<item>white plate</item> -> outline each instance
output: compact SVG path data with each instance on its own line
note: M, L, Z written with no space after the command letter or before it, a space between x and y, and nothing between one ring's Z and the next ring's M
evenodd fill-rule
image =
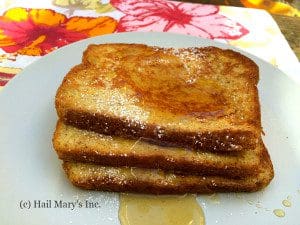
M74 187L67 180L62 170L61 165L52 147L51 138L57 118L54 106L54 97L57 89L67 71L81 60L82 53L88 44L95 43L123 42L128 43L144 43L150 45L170 47L184 47L213 45L223 48L233 48L228 46L208 40L189 36L178 35L167 33L120 33L93 38L78 42L60 49L42 58L28 67L11 81L0 94L0 210L1 224L30 224L34 225L47 224L119 224L118 215L118 195L113 193L105 193L81 190ZM263 191L250 194L218 194L219 203L202 194L197 198L204 210L207 224L241 224L278 224L299 224L300 198L300 88L283 73L269 64L255 57L248 55L260 66L260 77L259 90L262 112L262 120L265 133L264 140L274 163L275 177L271 184ZM100 204L100 208L81 208L77 206L74 210L63 208L55 208L54 201L83 202L87 201ZM51 200L51 208L34 208L34 200ZM283 218L276 217L272 211L278 208L284 210L286 214ZM289 196L292 207L284 207L281 202ZM32 204L30 209L20 208L20 202L24 207L28 201Z

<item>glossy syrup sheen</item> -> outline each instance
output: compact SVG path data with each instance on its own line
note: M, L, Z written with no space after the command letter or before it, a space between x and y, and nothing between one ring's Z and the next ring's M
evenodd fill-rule
M121 60L123 65L116 70L117 76L112 79L113 88L129 87L133 92L132 94L139 99L139 106L157 109L165 112L167 111L173 114L178 114L192 116L201 118L211 116L223 116L226 104L226 100L223 93L223 88L214 80L205 78L203 71L203 64L200 69L195 66L188 65L175 55L154 50L150 48L145 48L143 54L131 55Z
M196 200L196 197L193 195L175 196L158 196L148 195L126 194L120 194L120 199L119 218L122 225L190 225L204 225L205 221L203 212Z

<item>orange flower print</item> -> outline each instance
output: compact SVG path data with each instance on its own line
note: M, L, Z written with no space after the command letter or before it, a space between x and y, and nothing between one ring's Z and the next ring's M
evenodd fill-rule
M240 0L242 4L246 7L253 8L264 9L271 13L276 14L284 15L289 16L300 16L300 11L297 9L283 2L270 0Z
M73 42L90 37L105 34L112 33L115 31L117 24L116 20L108 16L95 18L89 17L80 17L76 16L68 18L62 14L49 9L36 9L12 8L5 12L0 18L0 46L6 53L17 53L23 55L39 56L44 55L58 48Z

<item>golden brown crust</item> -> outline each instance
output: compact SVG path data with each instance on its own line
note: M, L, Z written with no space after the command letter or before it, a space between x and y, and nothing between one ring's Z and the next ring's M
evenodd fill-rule
M198 150L217 151L240 151L254 149L261 133L260 110L257 91L258 73L258 67L253 61L238 53L230 50L223 50L213 47L181 49L177 50L171 49L152 48L146 45L132 44L105 44L103 45L92 45L85 51L82 64L73 68L65 78L56 95L56 106L59 117L66 123L82 129L88 129L97 132L103 132L107 129L106 134L137 138L141 137L150 139L157 144L170 144ZM183 109L182 104L187 104L187 109L193 106L195 98L191 98L192 105L175 98L167 92L178 94L173 90L182 89L186 82L176 87L176 79L181 79L172 77L168 82L173 88L169 90L167 84L161 88L154 88L158 86L145 81L146 85L138 86L138 90L132 83L132 80L126 81L128 72L132 68L125 72L116 66L116 62L125 63L130 62L138 66L140 57L144 57L143 63L150 63L149 71L156 67L161 67L163 71L170 66L175 70L179 68L188 68L192 75L201 74L202 86L208 89L202 94L210 99L201 103L203 110L214 103L212 99L225 99L227 106L222 110L222 104L216 102L217 111L193 112L183 119L189 122L178 125L182 119L181 114L187 112L181 112L177 115L174 110ZM142 95L148 105L139 105L129 104L142 108L142 113L147 111L150 106L153 116L152 122L129 118L131 115L136 116L135 110L124 117L118 116L113 116L105 110L101 111L102 105L97 105L100 97L99 90L105 90L105 74L112 71L117 74L117 86L114 90L122 90L122 94L131 93L125 98L129 99L134 91L134 97L138 99L140 104ZM186 93L190 89L189 95L193 95L193 84L182 91ZM173 130L166 126L170 119L174 121ZM127 84L126 88L132 92L123 93L123 82ZM87 106L82 106L79 102L87 102L87 99L91 101ZM158 58L163 57L169 64L165 65ZM150 95L144 94L155 89L159 93L154 92ZM80 94L76 99L73 95L76 90ZM168 105L162 110L157 108L161 105ZM164 91L164 95L160 95L160 90ZM99 111L87 109L93 107ZM159 100L158 96L165 96ZM174 71L171 76L177 75ZM122 56L127 59L122 61ZM113 84L113 79L108 82ZM130 55L131 51L135 53ZM105 93L111 93L111 90Z
M139 169L138 177L134 175L129 168L121 168L103 167L90 164L86 164L67 162L63 162L63 167L70 181L76 186L84 189L119 192L133 192L153 194L172 194L195 193L231 192L252 192L260 190L268 185L274 176L273 167L268 154L267 151L264 151L260 168L260 172L258 175L246 177L241 179L235 179L216 176L202 176L180 175L161 172L163 174L160 174L153 170Z
M250 152L212 153L195 153L189 150L177 148L170 148L151 145L143 141L134 142L130 140L102 135L77 129L66 125L58 121L53 140L54 147L60 159L65 161L69 161L93 163L105 166L119 167L123 166L147 168L156 168L171 171L177 174L217 175L229 177L243 177L256 174L259 172L257 168L259 164L259 160L261 153L265 149L260 142L257 148Z
M91 131L102 134L116 136L133 139L137 139L141 137L145 140L158 145L165 146L184 147L193 150L209 151L214 152L254 150L259 138L253 131L246 130L239 130L227 129L210 131L196 132L181 132L169 130L158 125L146 124L124 120L120 118L107 117L103 115L93 114L77 111L68 111L61 120L67 125L70 125L82 129ZM159 136L160 132L164 135Z
M130 181L125 184L121 186L119 184L107 180L109 179L105 179L96 184L93 180L88 180L84 183L75 181L72 181L73 185L83 189L113 192L122 192L150 194L160 195L169 194L175 194L175 195L188 193L205 194L209 194L219 192L224 192L222 193L231 192L255 192L261 190L260 184L250 184L246 186L241 185L237 186L229 185L223 183L223 185L217 186L212 185L212 183L197 185L199 186L192 185L188 186L186 185L174 187L170 186L156 186L149 182Z
M78 151L71 152L58 152L59 158L62 160L67 161L87 163L95 163L99 165L117 167L128 166L153 169L156 168L172 172L176 174L213 175L217 175L225 177L238 178L256 174L259 172L256 165L251 165L249 166L245 165L230 165L225 167L215 167L214 168L215 164L199 164L195 163L193 164L184 160L178 160L175 162L168 161L164 156L141 156L129 155L125 156L119 155L105 155L97 154L94 152L88 152L83 154Z

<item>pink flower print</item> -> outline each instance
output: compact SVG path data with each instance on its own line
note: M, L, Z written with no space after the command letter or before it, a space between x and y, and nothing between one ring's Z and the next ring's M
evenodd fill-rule
M226 39L237 39L247 34L249 31L240 24L220 14L219 13L219 7L212 5L206 5L158 0L146 0L142 1L136 0L111 0L111 4L120 11L125 14L120 20L117 29L118 32L134 31L142 31L147 32L151 31L170 32L186 34L213 39L217 38Z

